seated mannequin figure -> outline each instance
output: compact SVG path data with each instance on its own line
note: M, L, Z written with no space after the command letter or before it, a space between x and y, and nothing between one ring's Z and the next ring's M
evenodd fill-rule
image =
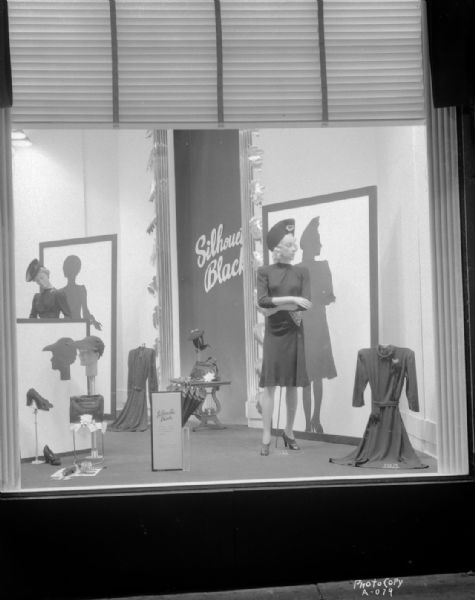
M54 288L49 279L50 272L35 258L29 265L26 272L26 282L36 282L40 288L40 292L34 295L29 318L34 318L55 319L59 318L61 313L67 318L71 318L71 314L65 292Z
M51 365L53 370L60 370L60 380L71 380L70 371L70 365L74 363L77 355L77 351L73 341L71 338L60 338L55 343L48 345L43 348L43 351L52 351Z
M79 351L80 364L86 367L86 375L89 377L93 377L97 375L97 362L102 355L105 347L103 342L98 336L87 336L81 340L74 342L74 345Z

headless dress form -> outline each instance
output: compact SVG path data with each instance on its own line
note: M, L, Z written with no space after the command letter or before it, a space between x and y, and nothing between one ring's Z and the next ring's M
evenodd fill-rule
M126 404L119 415L114 422L110 425L109 430L114 431L143 431L148 430L147 392L146 387L148 382L148 395L151 402L151 392L156 392L158 388L155 353L153 349L142 347L131 350L128 357L128 392Z
M357 467L395 469L413 469L424 468L428 466L421 463L411 444L399 411L399 402L404 384L409 407L413 411L419 412L417 384L414 352L410 349L391 346L379 346L374 348L362 349L358 353L352 406L359 407L364 405L364 390L369 382L372 394L372 411L361 442L356 450L341 458L331 458L329 462Z

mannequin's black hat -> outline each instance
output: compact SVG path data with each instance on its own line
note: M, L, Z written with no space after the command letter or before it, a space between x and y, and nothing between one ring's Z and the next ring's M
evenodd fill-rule
M278 222L268 231L266 239L268 250L273 251L283 238L286 235L290 233L293 234L295 230L295 219L285 219Z
M26 272L26 281L29 282L33 281L37 275L40 269L43 265L40 263L38 259L33 259L28 266Z

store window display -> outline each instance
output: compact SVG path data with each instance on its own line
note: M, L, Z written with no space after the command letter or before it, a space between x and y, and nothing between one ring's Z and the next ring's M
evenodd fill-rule
M28 266L26 273L26 282L34 282L38 284L40 288L40 292L34 295L29 318L58 319L62 313L65 318L71 318L71 311L64 291L55 289L50 280L50 271L41 264L38 259L34 259Z
M275 391L277 386L286 389L286 425L282 435L285 446L292 450L300 450L293 433L293 427L297 406L297 387L305 387L309 385L305 362L304 338L301 311L311 308L309 274L307 268L300 266L291 266L297 247L294 235L295 223L294 219L286 219L277 223L269 230L266 240L268 249L273 252L274 265L259 267L257 275L257 301L267 318L263 347L263 361L259 384L264 390L261 399L263 429L261 455L268 456L270 448L271 430Z
M67 166L68 181L83 182L90 193L82 198L82 185L64 206L64 217L44 224L40 237L27 243L34 217L27 210L38 191L18 185L17 204L17 290L18 314L25 314L31 302L23 268L34 255L47 265L70 306L71 320L18 323L19 345L25 364L37 364L38 370L21 387L22 485L26 488L52 486L45 466L43 481L27 461L34 456L32 409L24 406L26 390L33 387L54 404L54 410L39 413L40 452L45 443L63 458L74 451L70 425L81 425L81 416L92 415L97 425L106 423L107 468L91 479L76 477L76 486L218 484L223 481L250 481L362 477L362 470L349 460L335 464L359 447L371 413L370 386L365 386L363 406L351 405L357 350L375 347L382 340L390 340L399 348L412 348L419 368L419 412L407 409L405 385L402 389L398 412L417 460L428 469L413 468L407 461L390 470L383 465L398 462L390 456L363 476L419 476L438 472L435 433L438 418L432 389L431 334L431 281L419 281L416 267L429 257L422 217L415 220L416 197L401 195L394 181L408 174L399 168L392 179L394 138L404 148L420 130L389 128L278 131L266 130L250 136L264 149L261 170L253 175L261 184L263 199L231 177L216 161L223 154L239 176L239 144L219 137L204 132L168 150L176 179L175 213L169 216L170 238L146 233L156 207L149 197L150 181L157 175L144 169L153 144L141 131L89 132L84 137L84 160L79 162L67 136L38 132L30 154L58 144L53 167L71 152ZM150 394L167 388L175 377L192 372L194 360L208 350L209 341L223 380L232 380L233 386L221 386L219 395L225 429L197 427L196 407L181 418L190 425L191 473L152 473L150 462ZM62 339L72 340L80 358L70 365L71 381L62 381L43 349ZM53 169L40 181L42 197L51 199L51 210L61 199L51 185ZM383 408L379 426L371 424L371 436L381 441L390 428L383 415L397 410ZM76 433L79 453L92 444L89 430L82 426ZM25 154L16 153L16 174L26 175L31 166ZM207 288L206 272L232 274ZM171 262L171 303L165 297L167 260ZM410 190L420 189L418 171L411 171ZM110 149L107 170L99 155L99 149ZM118 176L125 172L129 174L117 197ZM240 210L245 202L255 209L244 216ZM261 267L252 261L254 250L260 251ZM180 185L191 191L189 203ZM240 381L242 389L233 396L232 390ZM117 253L109 238L116 235ZM123 454L132 468L124 469ZM209 158L213 168L201 168ZM224 271L225 266L235 264L234 271ZM77 220L66 218L76 210ZM130 160L141 152L143 160ZM113 152L118 143L124 152Z

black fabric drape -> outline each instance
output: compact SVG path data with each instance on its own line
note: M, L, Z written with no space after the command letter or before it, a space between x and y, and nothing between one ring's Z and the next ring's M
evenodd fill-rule
M434 107L471 105L475 103L475 0L427 0L427 9L429 44L429 51Z
M12 106L12 101L13 97L12 90L12 81L10 55L8 16L8 9L7 0L0 0L0 108L4 108Z

